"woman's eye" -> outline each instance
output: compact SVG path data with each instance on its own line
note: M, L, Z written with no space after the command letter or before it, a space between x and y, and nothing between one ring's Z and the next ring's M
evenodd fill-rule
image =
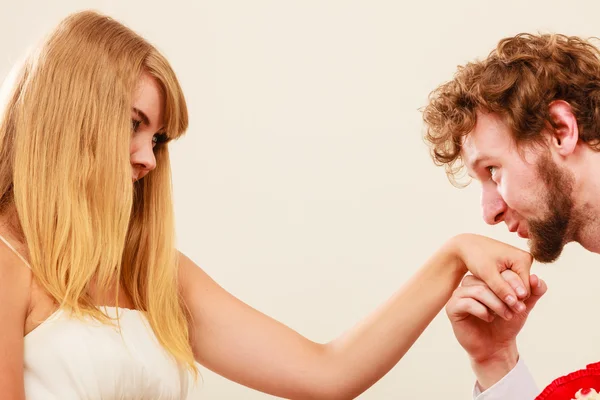
M138 129L141 124L141 121L133 119L132 118L131 124L132 122L132 130L135 132L137 132Z
M491 176L493 177L497 169L498 168L494 166L491 166L487 167L487 168Z
M162 133L158 134L155 134L153 137L153 144L156 145L164 143L168 141L168 138L166 134Z

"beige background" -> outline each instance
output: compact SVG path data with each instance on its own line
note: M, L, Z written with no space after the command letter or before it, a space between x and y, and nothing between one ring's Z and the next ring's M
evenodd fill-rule
M395 291L442 242L453 235L465 231L487 234L523 247L525 242L508 234L504 226L487 227L480 218L478 186L458 191L447 182L442 170L433 166L421 138L421 108L430 90L452 76L456 65L487 54L501 37L524 31L555 31L586 36L600 35L600 3L596 1L477 1L286 1L47 1L2 0L0 15L0 77L5 75L16 58L68 13L84 8L94 8L120 19L155 43L170 59L182 82L192 115L188 136L173 146L173 161L179 246L229 291L314 340L328 341L350 327ZM600 359L597 307L600 270L597 257L572 244L554 266L536 266L535 271L548 281L550 289L519 339L522 353L540 385L563 373ZM466 357L456 342L443 312L394 370L360 398L365 399L470 398L473 379ZM204 382L197 392L201 399L263 399L270 398L202 370Z

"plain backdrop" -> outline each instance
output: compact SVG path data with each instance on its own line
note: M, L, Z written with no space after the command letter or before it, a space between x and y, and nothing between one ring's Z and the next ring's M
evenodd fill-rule
M191 122L187 135L172 146L178 247L234 295L316 341L327 342L348 329L397 290L444 241L461 232L482 233L526 249L526 242L508 233L505 226L489 227L481 219L478 184L459 191L448 182L442 169L434 166L422 139L423 125L420 110L432 89L452 77L457 65L485 56L501 38L523 32L557 32L588 37L600 34L600 1L505 0L501 2L474 0L402 2L398 1L264 0L165 1L2 0L0 15L0 78L5 76L15 61L68 13L89 8L109 14L143 35L166 55L177 72L188 100ZM542 387L558 376L600 359L600 321L597 310L600 269L597 256L571 244L555 265L536 265L533 270L546 280L550 290L535 310L519 339L521 354ZM400 363L360 399L393 399L426 398L469 399L474 381L466 356L455 339L443 310ZM202 368L203 381L195 391L199 399L266 399L271 397L240 386Z

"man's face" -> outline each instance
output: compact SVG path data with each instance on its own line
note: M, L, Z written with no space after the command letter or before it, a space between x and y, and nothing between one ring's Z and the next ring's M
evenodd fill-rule
M498 115L489 113L478 113L476 127L464 139L461 155L470 176L480 182L482 190L481 203L484 221L489 224L505 223L511 232L516 232L520 237L529 238L529 244L533 257L540 262L552 262L558 258L565 244L571 240L569 233L574 229L572 192L574 179L570 172L558 166L552 159L548 151L539 147L528 146L518 151L509 128Z

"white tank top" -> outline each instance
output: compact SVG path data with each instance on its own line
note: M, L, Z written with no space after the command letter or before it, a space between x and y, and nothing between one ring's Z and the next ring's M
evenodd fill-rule
M66 311L59 309L24 337L24 380L26 400L127 400L150 399L173 400L186 399L190 392L191 377L188 371L181 368L164 348L160 345L143 312L119 307L120 331L116 324L104 324L89 317L82 321L71 316ZM100 310L110 317L116 317L118 308L100 306ZM27 261L0 235L1 240L28 266Z

